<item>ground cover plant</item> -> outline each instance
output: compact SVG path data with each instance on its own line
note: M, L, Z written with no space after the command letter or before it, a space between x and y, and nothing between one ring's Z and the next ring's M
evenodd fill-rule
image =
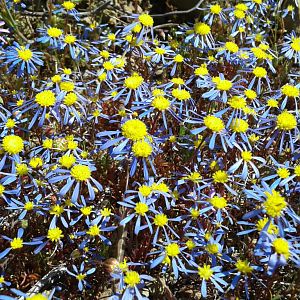
M129 1L124 11L113 1L42 1L2 0L0 8L0 186L0 299L129 299L299 299L300 227L300 130L300 34L298 24L299 1L254 0L198 2L186 12L166 5L170 11L157 14L151 12L151 2Z

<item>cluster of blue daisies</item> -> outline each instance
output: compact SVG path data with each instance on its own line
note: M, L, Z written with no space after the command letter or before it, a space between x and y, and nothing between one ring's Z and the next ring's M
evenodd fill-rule
M36 256L46 265L65 266L67 282L79 289L76 299L96 299L91 295L104 271L107 275L105 284L111 287L111 299L151 299L151 285L163 278L166 284L190 278L203 297L254 299L258 291L267 291L274 281L274 273L289 272L300 266L299 209L300 175L300 72L300 36L294 31L278 31L283 19L295 19L297 1L285 8L273 0L245 0L228 6L222 1L198 8L199 17L193 22L167 28L168 36L156 30L155 19L147 13L126 17L125 25L113 27L97 23L85 24L73 0L56 3L52 13L55 19L37 30L33 43L23 43L8 35L6 24L0 21L0 65L2 77L0 81L0 234L0 299L7 300L23 298L34 300L65 299L66 288L58 284L34 294L23 288L14 268L27 257L34 261ZM27 4L14 0L6 3L9 10L21 15Z

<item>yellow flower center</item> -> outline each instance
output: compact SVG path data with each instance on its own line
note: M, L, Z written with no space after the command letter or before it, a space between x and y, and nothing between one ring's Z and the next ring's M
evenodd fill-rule
M56 227L54 228L52 228L48 230L47 238L51 241L54 242L58 242L64 235L62 234L62 230L60 228Z
M259 232L261 232L265 226L269 221L269 218L265 217L261 219L257 222L256 227ZM268 228L267 231L270 234L278 234L278 227L272 223L270 223Z
M223 122L220 118L210 115L209 115L204 118L204 124L206 127L214 132L221 132L225 127L224 123Z
M61 81L61 76L59 75L55 75L51 77L51 81L54 83L57 83Z
M191 215L192 219L197 219L198 218L200 214L200 210L193 208L192 208L190 212L191 212Z
M174 243L171 243L165 247L166 255L172 257L173 257L177 256L180 252L180 248L178 244Z
M240 133L243 133L247 131L249 127L248 122L244 120L239 118L235 118L235 120L234 118L231 124L230 127L234 132Z
M284 255L287 260L290 256L289 245L287 241L283 238L276 238L273 242L272 244L276 253Z
M143 185L139 187L138 191L145 197L149 196L151 192L152 191L150 187L146 185Z
M22 106L24 102L24 100L20 99L22 100L19 100L16 102L17 106Z
M247 162L251 161L252 157L252 153L249 151L242 151L241 154L242 159Z
M207 67L207 65L206 64L202 64L200 67L196 68L195 73L196 76L204 76L209 74Z
M29 202L31 201L27 202L26 202L24 206L24 209L28 211L31 210L33 210L34 205L33 202Z
M183 178L189 180L190 180L196 183L200 181L202 178L201 174L198 172L192 172L187 176Z
M33 169L38 168L43 166L43 160L41 158L37 157L36 158L32 158L29 163L29 164Z
M5 187L4 186L0 184L0 196L4 193L5 189Z
M293 129L296 128L297 124L297 120L296 120L295 116L290 113L289 113L286 111L283 112L277 116L277 127L281 130L286 130L288 131Z
M28 174L28 168L26 164L22 163L20 164L16 164L16 171L18 175L22 176Z
M81 273L77 275L76 278L76 279L80 281L81 280L85 279L87 275L83 273Z
M71 1L66 1L62 3L62 6L67 10L71 10L75 8L75 3L74 3Z
M222 170L220 170L216 171L213 175L213 179L215 183L226 183L228 180L228 176L226 172Z
M77 95L75 93L71 92L72 93L68 93L64 98L64 104L67 104L65 105L70 106L74 104L77 100Z
M138 202L135 207L135 210L136 214L143 216L149 211L149 208L147 204L140 202Z
M163 96L157 96L159 97L155 97L152 102L152 106L161 111L168 109L170 106L170 101Z
M116 35L114 33L109 33L111 34L108 34L107 38L109 39L107 40L114 41L116 40Z
M267 102L267 104L269 107L278 108L278 101L274 99L269 99Z
M85 216L86 216L90 215L92 211L92 207L90 206L85 206L81 208L80 209L81 213Z
M232 87L232 82L228 80L224 79L222 79L219 77L213 77L212 80L216 85L216 88L221 91L227 91L231 89Z
M11 155L17 154L23 150L24 146L24 142L21 137L14 135L9 135L4 137L2 142L2 146L5 152L9 153Z
M26 49L23 45L20 50L19 48L17 51L18 52L18 56L21 60L25 61L29 61L32 58L33 54L31 50L30 49Z
M71 175L75 180L79 181L83 181L88 180L91 176L91 171L89 167L84 165L79 164L74 166L71 169Z
M253 69L253 74L257 77L259 78L266 77L267 73L266 69L262 67L257 67Z
M294 170L294 174L298 177L300 177L300 165L297 165Z
M205 248L209 253L213 254L217 254L219 251L218 245L216 244L208 244Z
M14 238L10 243L11 248L14 249L19 249L23 247L23 240L20 238Z
M108 61L107 61L103 63L103 68L108 71L109 71L113 70L115 66L114 65L112 62Z
M181 101L185 101L191 98L190 92L184 89L181 89L177 88L172 90L172 96Z
M45 296L44 295L40 293L35 295L34 295L30 297L26 298L26 300L46 300L49 298Z
M66 35L64 39L64 42L68 44L74 44L76 41L76 37L72 35L68 34L70 35Z
M239 48L237 44L233 42L226 42L225 45L226 50L230 51L230 52L234 53L238 52Z
M266 59L268 58L268 54L262 49L257 47L253 47L252 49L251 47L251 50L255 57L259 59Z
M198 274L202 279L209 280L213 274L213 270L212 270L210 265L208 265L204 264L203 267L198 267Z
M154 21L152 17L150 15L146 14L141 14L138 19L139 19L139 21L143 26L148 27L152 27L154 23Z
M150 156L152 152L152 148L150 144L144 141L137 141L132 147L133 154L137 157L146 157Z
M139 274L135 271L127 271L125 276L124 278L124 282L131 287L133 287L140 283L140 278Z
M47 139L43 141L43 148L46 149L51 149L53 146L53 140L51 139Z
M122 126L122 135L128 139L135 141L137 141L141 140L145 138L147 134L147 128L145 124L142 121L133 119L134 120L129 120L125 122Z
M238 271L245 274L250 273L252 272L253 268L254 267L251 267L249 262L246 260L238 260L235 265Z
M300 52L300 37L295 37L292 39L291 48L297 52Z
M141 85L144 81L143 77L139 75L136 75L135 73L135 75L128 77L125 79L124 86L130 89L132 89L134 90L141 86Z
M247 98L251 100L253 100L257 97L257 93L255 91L248 89L244 91L244 93Z
M235 8L239 10L245 11L249 10L248 9L247 5L243 3L240 3L236 5Z
M245 107L246 105L246 101L243 97L237 96L233 96L233 97L229 99L228 103L232 108L237 109L241 109Z
M151 186L151 190L155 191L159 191L167 193L168 191L169 193L169 188L165 183L161 183L157 184L158 183L153 183Z
M74 90L75 86L76 85L72 82L66 81L60 83L60 88L62 91L71 92Z
M187 248L190 250L194 249L196 246L196 245L192 240L188 240L186 243Z
M7 128L13 128L15 125L16 124L14 120L12 119L8 119L5 125Z
M154 220L154 224L159 227L163 227L164 226L167 224L168 220L167 216L164 214L157 214L156 216L155 214Z
M215 4L215 5L210 6L210 9L211 13L216 14L220 14L220 13L222 10L221 6L219 4Z
M272 217L279 217L282 211L287 205L287 204L284 197L280 195L280 193L274 190L271 193L267 192L265 192L267 199L263 204L267 214Z
M55 205L51 206L50 213L51 214L58 216L59 216L64 212L64 208L61 206L57 204L58 205Z
M194 30L196 34L202 35L206 35L210 33L211 31L211 30L210 26L204 23L200 22L194 24Z
M174 57L174 61L178 63L179 63L183 62L184 58L182 55L178 54Z
M289 97L298 97L300 94L300 89L295 86L287 84L285 85L281 88L281 92L285 95Z
M47 29L47 33L50 37L54 38L57 38L61 36L63 32L62 31L62 30L55 27L51 27Z
M53 106L55 103L56 99L55 95L52 91L48 90L46 90L37 94L35 98L35 102L39 104L41 106L46 107Z
M172 78L171 81L172 82L177 85L181 85L184 84L184 80L183 79L178 77L179 78Z
M155 53L161 55L165 54L166 52L166 50L164 48L156 47L154 50Z
M73 154L68 155L66 154L64 155L59 159L59 163L64 167L68 169L72 167L72 166L76 161L76 159Z
M237 19L241 19L245 18L245 12L243 10L235 9L234 11L234 15Z
M108 217L112 214L111 209L107 208L105 208L100 211L100 212L102 216L107 217Z
M100 233L100 228L96 225L94 225L90 227L89 226L89 230L87 232L88 235L93 236L98 236Z
M226 207L227 206L227 202L225 198L223 197L214 196L214 197L209 200L212 205L216 208L218 209L222 209Z
M278 168L277 172L278 176L282 179L284 179L290 176L290 173L288 169L284 168Z

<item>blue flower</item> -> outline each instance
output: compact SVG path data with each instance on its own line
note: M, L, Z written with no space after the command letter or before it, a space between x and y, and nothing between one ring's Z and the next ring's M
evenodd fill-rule
M37 66L42 66L43 62L41 59L43 53L41 52L32 51L30 48L29 50L30 44L23 46L14 41L13 46L9 46L4 53L4 56L0 57L0 59L3 59L5 64L9 65L8 71L10 72L18 66L17 75L18 77L22 76L27 73L28 74L33 74L37 72Z
M92 286L87 282L86 277L89 275L93 274L96 270L96 268L87 269L85 268L85 264L86 263L82 262L79 269L78 269L76 265L72 265L72 268L74 272L67 270L67 273L72 276L76 278L78 281L78 288L81 292L86 287L90 288Z

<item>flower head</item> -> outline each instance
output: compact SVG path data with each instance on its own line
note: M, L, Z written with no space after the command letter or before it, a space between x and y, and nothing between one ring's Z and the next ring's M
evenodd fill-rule
M35 102L39 104L41 106L46 107L53 106L55 104L56 100L55 94L51 91L50 90L46 90L37 94L35 98Z
M272 244L276 253L284 255L287 260L290 256L289 244L288 243L284 238L276 238L273 242Z
M152 17L150 15L146 14L141 14L138 18L141 24L146 27L152 27L154 23L154 21Z
M150 144L149 146L149 143L145 141L136 141L132 147L132 150L135 156L138 157L146 157L150 156L152 152L152 148Z
M245 274L251 273L253 269L253 267L251 267L249 262L246 260L238 260L235 265L238 271Z
M129 89L135 90L139 87L141 86L144 81L143 77L139 75L135 74L131 76L126 78L124 82L124 86L128 88Z
M147 128L145 124L142 121L133 119L134 120L129 120L125 122L122 126L122 135L127 138L134 141L138 141L143 139L146 137L147 133Z
M280 216L282 211L287 205L287 204L284 197L280 195L280 193L274 190L271 193L267 192L265 193L267 198L267 199L263 204L267 214L272 217L276 217Z
M198 275L199 275L201 279L208 280L210 279L214 272L212 271L214 270L212 270L210 265L204 264L203 267L199 267L198 270Z
M226 183L228 180L228 176L226 172L222 170L220 170L216 171L213 175L213 179L215 183Z
M84 165L79 164L74 166L71 169L71 175L75 180L79 181L83 181L88 180L91 176L91 171L89 167Z
M283 112L277 116L277 127L281 130L286 130L288 131L293 129L296 128L297 124L297 121L294 115L286 111Z
M48 230L47 237L50 241L54 242L58 242L64 235L62 234L62 230L60 228L56 227L55 228L51 228Z
M166 255L172 257L178 256L179 252L180 254L180 249L178 244L176 243L171 243L169 244L165 247Z
M145 203L140 202L136 204L135 208L135 212L139 215L144 216L149 210L149 208L147 204Z
M140 278L139 274L135 271L127 271L125 276L124 278L124 282L131 287L133 287L140 283Z
M194 28L195 33L201 35L208 35L211 31L211 30L210 26L204 23L198 22L200 23L195 23Z
M5 152L9 153L11 155L17 154L21 152L24 148L24 142L21 137L14 135L9 135L4 137L2 142L2 146Z
M224 123L223 122L220 118L210 115L209 115L204 118L204 124L206 127L214 132L221 132L225 127Z

